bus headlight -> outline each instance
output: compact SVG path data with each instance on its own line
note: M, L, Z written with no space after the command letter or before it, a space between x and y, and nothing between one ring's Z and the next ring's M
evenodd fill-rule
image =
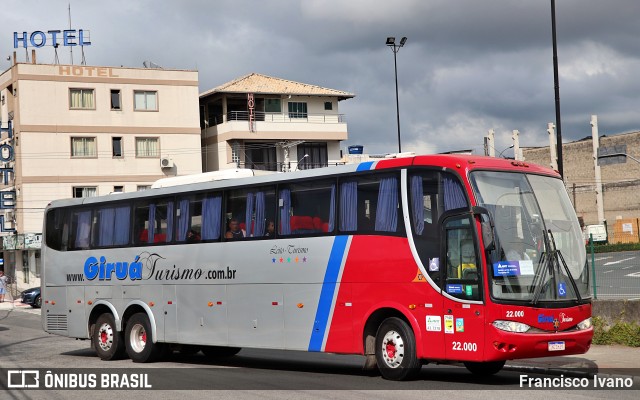
M577 324L578 331L579 330L586 330L592 327L592 321L591 317L590 317Z
M501 330L509 332L522 333L527 332L530 328L530 326L520 322L500 320L493 321L493 326Z

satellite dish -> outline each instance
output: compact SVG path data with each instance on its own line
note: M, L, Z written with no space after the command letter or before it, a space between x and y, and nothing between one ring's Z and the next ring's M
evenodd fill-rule
M143 61L143 64L144 68L157 69L164 69L161 66L151 61Z

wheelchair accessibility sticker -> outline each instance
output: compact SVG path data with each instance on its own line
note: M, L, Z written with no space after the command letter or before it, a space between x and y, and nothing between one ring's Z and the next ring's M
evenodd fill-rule
M561 297L566 297L567 293L567 290L566 283L562 282L561 281L558 285L558 295Z

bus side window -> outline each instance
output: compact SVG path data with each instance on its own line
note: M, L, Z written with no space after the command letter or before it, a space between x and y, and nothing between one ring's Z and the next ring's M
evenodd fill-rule
M340 203L339 222L338 226L341 232L356 232L360 234L374 234L404 233L404 227L400 215L400 203L399 180L397 174L384 173L364 176L340 182Z
M97 208L93 223L93 236L93 245L101 247L110 246L121 246L129 244L130 222L130 207L128 205L124 206Z
M47 221L46 225L45 242L49 248L60 251L66 251L67 249L69 234L69 227L68 212L61 209L55 209L48 212L46 217Z
M446 277L444 287L445 292L454 297L470 300L481 300L480 285L480 277L479 270L480 266L473 237L472 227L473 225L468 217L458 218L454 217L446 221L444 229L446 233L445 237L446 241L446 267L445 271Z
M176 216L174 224L175 228L175 241L182 242L193 243L201 240L202 220L202 206L203 196L199 195L200 196L191 196L179 198L177 203L176 212Z
M409 203L411 227L415 245L418 252L431 279L438 284L440 284L440 261L439 257L440 247L440 233L438 227L438 221L440 216L438 199L442 196L438 196L439 182L439 173L435 171L421 171L410 177L409 184Z
M70 241L70 249L74 249L78 250L83 249L89 249L91 236L92 209L84 209L86 210L76 211L72 213L72 228L70 231L69 243Z
M279 195L279 221L277 230L279 235L320 235L333 232L334 227L335 201L335 180L323 179L292 184L280 190Z

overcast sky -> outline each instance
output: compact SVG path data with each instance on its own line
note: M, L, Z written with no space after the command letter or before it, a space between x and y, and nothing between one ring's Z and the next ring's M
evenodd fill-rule
M72 28L90 30L92 45L84 48L87 65L139 67L148 59L168 69L198 69L201 92L252 72L352 92L357 97L340 102L339 109L348 120L349 140L342 145L363 144L367 153L384 153L397 151L397 133L393 54L385 44L386 36L408 37L407 44L397 53L402 150L426 153L471 149L477 154L483 154L483 138L489 129L495 129L497 153L511 145L511 131L518 128L522 146L543 146L548 144L547 123L555 121L550 0L300 0L187 0L177 1L143 0L71 1ZM556 11L563 141L567 142L591 135L590 115L598 114L600 133L609 135L640 130L640 0L557 0ZM13 52L13 32L69 28L67 0L4 0L0 30L0 56L4 59ZM54 63L52 47L38 49L38 63ZM61 63L71 63L67 48L58 51ZM73 58L77 65L81 58L77 47ZM26 60L22 49L17 60Z

